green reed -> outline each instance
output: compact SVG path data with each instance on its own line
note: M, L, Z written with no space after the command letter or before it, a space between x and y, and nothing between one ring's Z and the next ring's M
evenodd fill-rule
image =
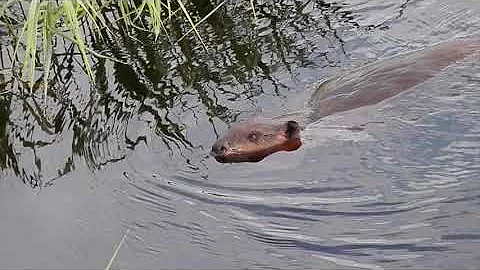
M0 4L0 22L9 29L9 33L16 42L14 52L12 68L12 73L20 75L23 80L27 82L31 92L33 91L37 74L43 75L43 93L47 96L48 82L52 65L52 56L55 49L53 45L56 37L62 37L73 43L81 56L84 71L93 82L94 80L91 64L91 56L106 57L93 50L90 43L86 39L85 26L92 33L99 37L111 31L110 27L115 23L122 23L127 30L132 27L151 32L157 38L163 33L169 40L167 23L174 17L182 16L189 24L191 28L185 35L193 31L203 47L207 49L197 29L198 25L215 12L224 2L219 5L206 16L199 21L195 23L183 0L145 0L138 4L139 1L127 0L98 1L80 0L47 1L33 0L29 2L18 0L10 0ZM28 9L27 14L19 20L9 19L7 11L15 6ZM103 10L115 10L118 15L114 22L107 23ZM149 18L143 21L142 18ZM18 73L13 72L18 69ZM146 26L145 21L149 22Z

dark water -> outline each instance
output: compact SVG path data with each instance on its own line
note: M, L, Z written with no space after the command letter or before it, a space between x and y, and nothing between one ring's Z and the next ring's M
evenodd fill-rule
M384 1L286 2L275 5L258 3L258 26L253 30L251 11L239 4L207 21L201 31L209 50L205 53L192 36L173 46L140 32L133 32L134 38L113 37L100 50L129 64L101 60L95 65L96 83L92 86L78 68L72 73L73 60L66 56L58 62L54 84L46 101L40 95L27 98L12 94L2 96L0 129L5 135L0 140L1 157L0 208L2 223L0 227L0 268L105 268L122 236L129 232L112 267L130 269L297 268L301 269L366 268L477 268L480 263L480 219L478 210L480 201L480 70L478 54L458 63L415 89L374 106L328 117L308 126L304 133L305 145L296 152L274 154L258 164L220 164L208 156L210 145L232 122L252 116L262 107L264 115L271 116L301 109L315 83L349 68L454 38L480 35L480 1ZM345 130L341 126L370 122L363 131ZM23 86L7 84L3 90L15 90Z

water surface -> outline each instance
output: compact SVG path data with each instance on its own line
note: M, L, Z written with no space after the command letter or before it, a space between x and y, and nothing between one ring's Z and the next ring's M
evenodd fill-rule
M480 34L480 5L473 1L341 1L294 2L286 1L274 6L259 3L256 29L249 19L229 18L228 13L250 19L250 10L235 7L207 21L202 29L209 52L196 45L194 35L175 46L135 32L142 45L128 39L111 39L105 49L130 65L101 61L95 65L98 82L91 86L79 70L71 73L66 60L64 68L58 68L59 78L68 82L65 89L55 88L48 99L10 95L2 97L2 128L9 132L1 138L2 162L0 197L1 229L0 268L104 268L124 234L129 231L113 266L117 268L207 269L220 268L342 269L349 268L424 268L445 269L476 268L480 262L480 237L478 208L480 201L480 70L478 54L457 63L427 82L405 93L374 106L327 117L309 125L304 133L305 145L296 152L275 154L258 163L220 164L207 155L212 143L233 122L251 117L261 109L267 117L301 109L312 88L322 80L374 60L425 47L442 41ZM342 129L352 124L369 122L361 131Z

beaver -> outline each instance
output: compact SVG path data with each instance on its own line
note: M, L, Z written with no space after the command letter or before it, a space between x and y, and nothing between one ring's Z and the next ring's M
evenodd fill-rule
M307 109L302 120L285 120L281 117L261 120L255 119L235 124L213 144L210 154L220 163L248 162L257 162L263 160L266 156L279 151L295 151L302 145L300 134L302 126L329 115L375 104L392 97L429 79L448 66L463 58L480 50L480 39L461 39L436 44L427 49L406 53L371 63L320 83L313 92L307 103Z

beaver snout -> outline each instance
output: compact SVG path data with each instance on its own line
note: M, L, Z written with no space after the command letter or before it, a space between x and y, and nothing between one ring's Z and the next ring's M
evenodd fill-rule
M222 156L227 152L228 148L228 147L227 143L220 142L216 142L212 147L210 154L215 157Z
M227 152L229 148L226 142L225 143L221 142L216 142L212 147L211 152L210 150L210 155L214 157L218 162L223 163L229 162L229 160L227 158Z
M300 133L300 127L298 123L294 121L283 121L272 121L258 122L252 121L242 122L234 126L223 136L216 141L212 147L210 153L217 161L223 163L256 162L260 161L270 154L280 151L292 151L297 149L301 146Z

